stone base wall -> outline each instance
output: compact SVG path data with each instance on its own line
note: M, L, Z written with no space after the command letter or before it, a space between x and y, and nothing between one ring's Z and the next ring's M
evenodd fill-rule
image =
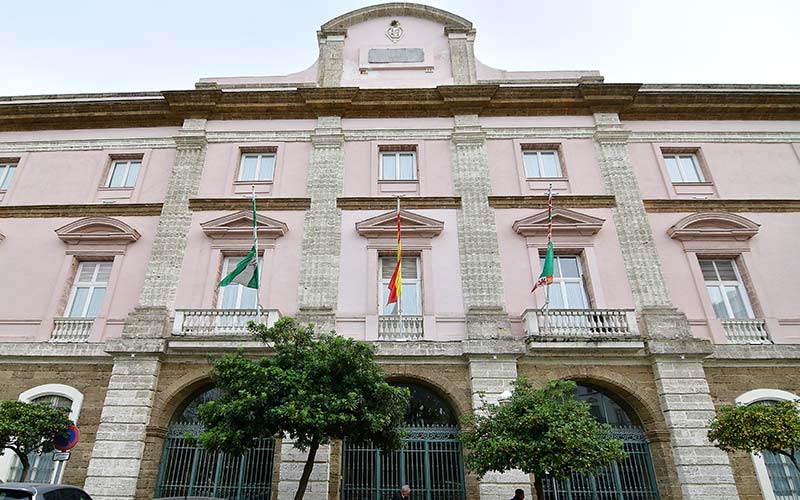
M81 433L80 441L71 451L71 457L65 468L61 483L82 486L86 478L88 464L93 447L112 367L111 363L78 363L66 362L45 362L34 364L0 364L0 400L17 400L22 392L46 384L59 384L68 385L80 391L84 397L77 423Z

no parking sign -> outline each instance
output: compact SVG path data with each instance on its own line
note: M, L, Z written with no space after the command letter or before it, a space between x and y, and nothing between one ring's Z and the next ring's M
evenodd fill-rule
M67 451L71 449L78 443L80 436L80 431L75 425L71 425L68 430L66 437L59 436L55 438L54 443L56 449L60 451Z

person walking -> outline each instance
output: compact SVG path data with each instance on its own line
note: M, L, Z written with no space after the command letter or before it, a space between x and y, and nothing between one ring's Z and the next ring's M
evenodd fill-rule
M400 491L395 493L392 498L392 500L408 500L410 496L411 489L409 485L403 485L400 490Z
M516 488L514 497L510 500L524 500L525 496L524 491L521 489L517 489Z

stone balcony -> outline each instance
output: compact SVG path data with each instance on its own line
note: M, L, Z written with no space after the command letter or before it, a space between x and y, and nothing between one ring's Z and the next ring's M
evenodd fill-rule
M720 319L722 325L729 343L734 344L773 344L766 328L765 320L761 319Z
M203 337L245 336L250 334L247 328L248 321L258 321L258 311L254 309L176 309L172 332L172 336ZM282 316L277 309L264 309L261 313L261 321L271 327Z
M526 334L529 338L542 341L571 341L639 339L639 332L634 310L622 309L552 309L545 311L538 309L527 309L523 315L523 320Z
M423 339L423 316L419 315L405 315L401 316L393 315L384 315L378 317L378 340L393 341L415 341Z
M94 318L72 317L58 317L54 319L54 328L50 340L51 342L60 343L87 342L94 322Z

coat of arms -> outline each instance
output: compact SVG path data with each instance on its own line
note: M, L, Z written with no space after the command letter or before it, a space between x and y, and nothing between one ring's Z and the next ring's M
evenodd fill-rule
M404 31L400 24L398 20L394 20L390 22L389 26L386 31L386 35L393 43L397 43L403 35Z

